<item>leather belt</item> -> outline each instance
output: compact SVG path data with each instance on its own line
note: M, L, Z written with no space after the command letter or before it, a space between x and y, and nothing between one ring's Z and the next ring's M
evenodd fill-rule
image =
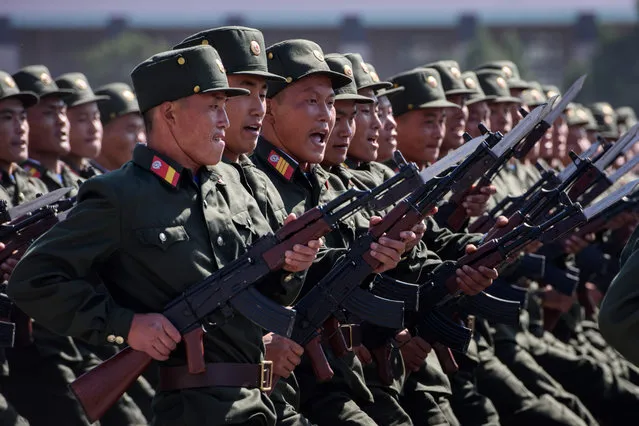
M340 329L343 335L349 351L354 347L362 344L362 333L361 328L359 324L340 324Z
M169 367L165 366L160 367L159 372L159 384L158 389L161 391L206 387L233 387L258 388L264 392L271 390L272 385L273 369L272 361L264 361L259 364L229 363L206 363L206 369L203 373L195 374L189 373L188 366Z

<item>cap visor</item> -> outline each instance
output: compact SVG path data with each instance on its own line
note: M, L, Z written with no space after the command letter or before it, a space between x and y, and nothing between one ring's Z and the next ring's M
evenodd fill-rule
M435 108L447 108L452 107L460 109L462 108L458 105L454 103L444 100L434 100L436 101L432 101L421 104L416 108L418 109Z
M385 89L389 89L393 87L393 84L389 82L376 82L378 83L374 83L358 87L358 90L367 89L371 89L374 91L382 90Z
M336 100L341 100L354 101L357 103L372 103L375 101L371 98L369 98L361 95L355 94L336 94L335 99Z
M531 84L523 80L514 80L510 79L512 80L508 80L508 87L514 89L529 89L533 87Z
M469 95L475 93L476 93L476 91L468 89L452 89L454 90L445 91L446 96L451 95Z
M104 95L95 95L87 97L78 99L68 104L69 107L74 107L93 102L97 102L107 100L111 99L109 98L111 97Z
M24 108L28 108L35 105L39 102L39 97L35 93L31 92L21 92L16 94L0 98L0 100L11 99L17 99L22 102Z
M523 101L519 98L510 96L506 96L502 97L496 97L490 101L494 103L516 103L521 104L522 102Z
M273 81L284 82L287 80L283 77L269 72L255 70L257 71L245 71L231 72L226 75L252 75L265 78L268 81Z
M386 96L388 97L393 95L399 93L403 92L406 89L402 86L398 87L388 89L384 89L377 91L376 96L380 97L381 96Z
M73 94L74 92L73 90L69 89L58 89L51 91L43 92L39 95L41 99L45 97L54 96L60 97L61 98L65 98Z
M201 91L200 93L202 93L223 92L227 97L234 97L238 96L249 95L250 91L246 89L240 88L233 88L225 87L227 88L221 87L223 88L213 88Z
M465 105L471 105L480 102L486 102L490 101L495 98L493 97L482 96L480 97L467 99L465 103L467 104Z
M337 89L347 85L353 81L352 79L345 75L334 71L318 70L320 71L311 71L298 77L295 81L299 80L306 77L313 75L324 75L330 78L332 82L333 89Z

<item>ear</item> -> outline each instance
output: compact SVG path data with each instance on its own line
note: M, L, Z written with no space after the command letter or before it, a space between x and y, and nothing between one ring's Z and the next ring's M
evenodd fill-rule
M272 125L274 121L274 119L273 108L277 108L276 104L278 103L271 98L267 98L266 101L266 112L264 120Z
M175 102L171 102L167 101L158 106L159 111L159 115L161 119L165 121L167 125L171 127L176 124L176 108L177 106Z

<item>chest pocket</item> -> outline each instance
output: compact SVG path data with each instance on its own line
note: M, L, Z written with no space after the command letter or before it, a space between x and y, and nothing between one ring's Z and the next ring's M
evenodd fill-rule
M242 239L242 240L247 247L253 244L254 240L258 237L255 228L253 221L248 211L243 211L233 215L231 219Z
M170 247L179 242L187 241L190 239L184 227L180 225L176 226L164 227L158 227L138 229L135 232L138 239L143 245L156 247L164 251L168 250Z

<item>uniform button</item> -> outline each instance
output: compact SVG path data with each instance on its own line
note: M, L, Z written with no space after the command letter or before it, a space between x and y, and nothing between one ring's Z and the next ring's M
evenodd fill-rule
M116 340L116 336L114 335L108 335L106 339L109 343L114 343Z
M165 242L167 239L166 235L162 232L159 234L159 238L161 242Z
M219 246L223 246L224 245L224 241L222 237L220 236L218 236L217 239L217 243Z
M120 336L117 336L115 339L115 343L119 345L122 345L124 342L124 338Z
M205 200L203 203L204 210L205 209L209 208L208 207L208 204Z
M24 201L25 197L23 193L21 191L18 195L18 200L20 201Z

